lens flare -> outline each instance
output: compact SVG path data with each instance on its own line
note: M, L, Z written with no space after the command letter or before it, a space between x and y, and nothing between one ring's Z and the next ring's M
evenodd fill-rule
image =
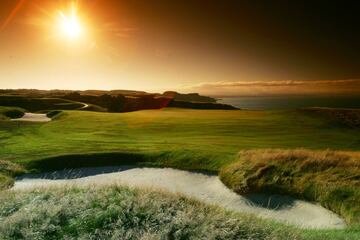
M60 17L59 19L60 29L62 33L63 34L67 37L71 39L78 38L81 34L81 26L77 13L77 9L74 3L71 5L71 9L69 13L62 12L59 12Z

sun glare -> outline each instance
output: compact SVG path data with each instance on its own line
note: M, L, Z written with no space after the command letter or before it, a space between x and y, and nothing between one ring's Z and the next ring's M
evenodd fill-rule
M72 39L76 38L80 36L82 31L81 26L77 13L77 9L75 5L76 4L72 4L71 9L68 14L62 11L58 14L60 14L59 22L60 26L60 30L62 34L71 39Z

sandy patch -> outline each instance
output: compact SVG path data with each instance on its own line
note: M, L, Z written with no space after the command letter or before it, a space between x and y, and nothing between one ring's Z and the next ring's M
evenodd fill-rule
M123 184L135 187L143 187L159 189L175 193L180 193L197 199L210 204L218 205L226 209L240 212L249 213L265 218L283 222L305 228L342 228L346 226L344 221L339 216L328 210L316 204L292 198L287 196L258 194L246 196L241 196L231 191L221 182L217 176L178 170L167 168L141 168L119 167L107 167L103 168L86 168L74 170L67 170L49 173L34 175L25 175L16 180L13 190L25 190L44 187L57 186L67 184L79 186L95 185L107 185L117 183Z
M47 115L45 114L26 113L25 113L23 117L15 119L12 119L12 121L20 121L37 122L47 122L51 121L51 118L47 117Z
M80 110L85 109L89 107L90 106L86 103L80 103L84 105L83 106L77 109Z

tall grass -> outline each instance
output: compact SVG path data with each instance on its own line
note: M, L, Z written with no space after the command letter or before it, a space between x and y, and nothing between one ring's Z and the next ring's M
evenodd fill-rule
M340 214L350 223L356 224L360 223L360 152L320 151L313 151L301 149L289 150L280 150L268 149L266 150L255 150L241 151L238 156L238 161L223 168L220 174L221 180L228 186L235 191L242 194L253 192L273 192L286 193L321 203L325 207Z
M65 187L54 189L45 189L28 192L3 192L0 197L0 239L134 239L250 239L300 239L299 231L281 224L276 224L250 216L226 212L219 208L206 205L197 201L186 198L182 196L147 190L132 189L114 185L103 188L99 188L95 186L91 188L75 188Z

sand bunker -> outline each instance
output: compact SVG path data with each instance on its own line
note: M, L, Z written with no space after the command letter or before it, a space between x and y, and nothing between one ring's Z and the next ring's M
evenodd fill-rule
M230 210L241 212L254 214L261 217L275 220L291 224L305 228L341 228L345 227L345 222L339 216L328 210L318 205L286 196L258 194L246 196L241 196L231 191L221 182L217 176L207 174L184 171L167 168L142 168L120 167L105 167L103 168L86 168L73 170L69 170L33 175L25 175L17 179L13 188L15 190L25 190L43 187L58 186L65 184L80 186L95 185L105 185L117 183L123 184L135 187L143 187L159 189L175 193L180 193L197 199L210 204L215 204Z
M47 122L51 121L51 118L47 117L47 115L45 114L26 113L25 113L23 117L15 119L12 119L12 121L20 121L37 122Z

